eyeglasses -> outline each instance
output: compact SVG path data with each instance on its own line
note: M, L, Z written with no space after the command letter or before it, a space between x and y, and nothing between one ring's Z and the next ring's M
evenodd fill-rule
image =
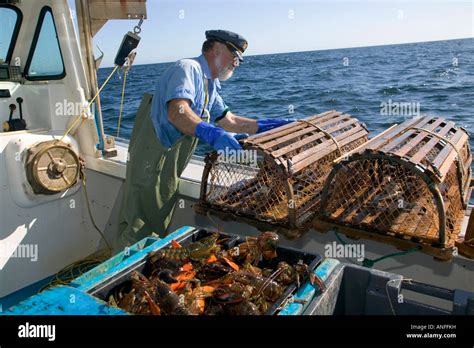
M232 47L227 44L226 45L226 46L230 53L232 54L233 58L233 65L235 66L239 66L240 64L240 60L238 56L231 48Z

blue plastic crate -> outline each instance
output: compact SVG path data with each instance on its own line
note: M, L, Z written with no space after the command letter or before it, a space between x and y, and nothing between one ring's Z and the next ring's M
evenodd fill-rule
M60 286L50 289L32 297L9 309L3 314L26 315L124 315L130 314L122 310L108 305L98 294L105 294L104 290L112 283L126 278L133 269L138 269L145 264L149 253L169 246L172 240L180 242L201 231L193 227L186 226L179 229L162 239L151 237L145 238L84 274L77 278L68 286ZM320 293L317 285L312 285L307 282L300 287L296 292L289 295L284 302L284 306L277 315L300 315L312 300ZM326 259L314 269L314 273L324 281L340 262L333 259Z
M172 240L176 240L190 232L196 229L193 227L186 226L179 229L162 239L152 237L148 237L140 241L116 255L84 274L74 280L71 285L85 292L87 292L94 287L114 277L128 268L146 259L148 253L166 247Z
M143 255L135 260L128 259L103 274L96 277L91 281L84 284L80 288L90 294L105 300L113 289L130 280L130 275L131 271L136 270L142 272L147 268L146 255ZM277 313L279 315L297 315L302 314L306 307L316 295L320 293L318 286L307 282L298 289L294 290L292 286L288 287L281 299L285 298L270 308L267 314ZM305 262L313 263L314 272L321 280L325 281L329 275L340 262L333 259L327 259L320 264L321 258L319 255L306 253L298 250L282 247L277 254L286 254L286 257L293 258L292 262L296 262L300 259L305 258ZM158 244L153 244L152 250L157 250L161 248L168 247L173 239L184 245L200 238L210 233L210 231L190 227L186 227L177 231ZM229 236L230 241L243 242L245 237L222 233ZM280 310L276 310L281 304L283 308Z

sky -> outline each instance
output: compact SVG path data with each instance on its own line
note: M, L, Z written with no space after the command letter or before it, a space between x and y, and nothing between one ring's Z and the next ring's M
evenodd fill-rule
M205 31L211 29L224 29L234 31L246 38L249 43L246 55L254 55L291 52L431 41L474 37L474 0L417 0L411 1L369 0L338 1L334 0L188 0L147 0L147 19L142 26L141 41L137 51L136 64L146 64L175 61L181 58L198 56L205 37ZM112 66L115 55L125 33L133 28L138 22L134 20L110 20L95 37L94 41L105 54L102 67Z

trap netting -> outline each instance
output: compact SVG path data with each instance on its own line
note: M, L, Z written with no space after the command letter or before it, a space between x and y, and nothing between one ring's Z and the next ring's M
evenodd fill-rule
M399 237L440 247L452 247L456 241L460 230L470 194L471 158L467 132L450 121L439 118L425 116L412 119L392 127L368 142L348 156L339 160L328 177L325 185L320 208L320 217L324 220L343 226Z
M202 178L199 210L212 210L230 213L235 216L239 216L292 229L299 229L306 225L318 210L321 191L335 159L358 147L367 141L368 131L358 120L345 113L329 111L318 115L311 116L293 123L247 138L242 143L244 153L233 157L230 153L208 155L205 160L206 164Z

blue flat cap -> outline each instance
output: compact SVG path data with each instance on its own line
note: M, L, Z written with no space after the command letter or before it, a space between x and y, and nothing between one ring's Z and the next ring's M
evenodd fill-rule
M248 46L247 40L240 35L236 33L230 31L224 30L209 30L205 32L206 39L215 40L220 42L226 44L231 51L236 54L240 61L243 62L243 54Z

